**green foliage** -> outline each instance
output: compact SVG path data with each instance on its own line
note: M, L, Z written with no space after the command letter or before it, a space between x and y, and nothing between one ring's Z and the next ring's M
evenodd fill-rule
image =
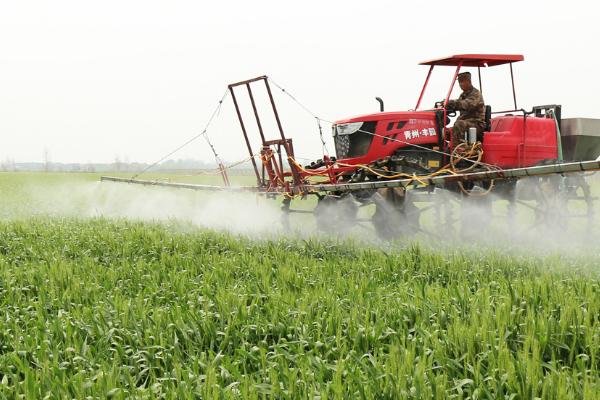
M39 218L0 223L0 398L162 398L367 398L434 399L463 398L533 399L597 398L600 394L600 285L596 258L534 257L468 250L427 250L416 245L387 252L346 242L285 240L256 242L211 231L181 232L178 227L97 219L87 220Z

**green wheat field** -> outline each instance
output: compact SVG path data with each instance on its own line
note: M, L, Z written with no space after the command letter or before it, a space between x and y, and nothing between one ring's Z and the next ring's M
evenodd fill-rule
M117 212L104 216L89 200L94 197L118 196L114 203L129 203L125 195L97 191L97 174L0 173L0 399L128 399L247 399L600 399L600 257L597 244L587 252L536 252L472 246L427 246L414 240L378 246L348 238L270 236L263 238L207 229L176 217L159 220L127 219ZM86 187L83 196L76 187Z

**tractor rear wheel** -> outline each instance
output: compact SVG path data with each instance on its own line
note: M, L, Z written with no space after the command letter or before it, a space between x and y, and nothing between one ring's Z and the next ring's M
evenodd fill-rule
M588 231L593 227L594 217L594 199L592 195L590 186L584 175L575 173L563 176L559 175L552 175L545 177L520 179L518 186L517 202L527 206L533 210L534 214L533 223L530 229L538 229L557 232L566 232L574 218L584 219L586 223L576 225L585 227Z

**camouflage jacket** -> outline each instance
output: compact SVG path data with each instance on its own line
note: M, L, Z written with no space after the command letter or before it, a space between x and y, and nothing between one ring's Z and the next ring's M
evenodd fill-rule
M484 123L485 121L485 107L483 98L479 90L473 87L471 90L465 91L459 96L458 100L450 100L448 103L449 107L461 112L457 120L467 120L465 119L475 120Z

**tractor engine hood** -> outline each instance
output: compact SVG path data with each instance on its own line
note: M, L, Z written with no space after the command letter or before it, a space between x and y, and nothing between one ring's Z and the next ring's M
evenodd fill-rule
M336 121L332 126L332 135L334 139L337 159L346 163L355 164L367 162L392 154L396 149L414 144L428 144L437 142L437 126L435 118L435 111L409 111L407 112L384 112L364 115Z

